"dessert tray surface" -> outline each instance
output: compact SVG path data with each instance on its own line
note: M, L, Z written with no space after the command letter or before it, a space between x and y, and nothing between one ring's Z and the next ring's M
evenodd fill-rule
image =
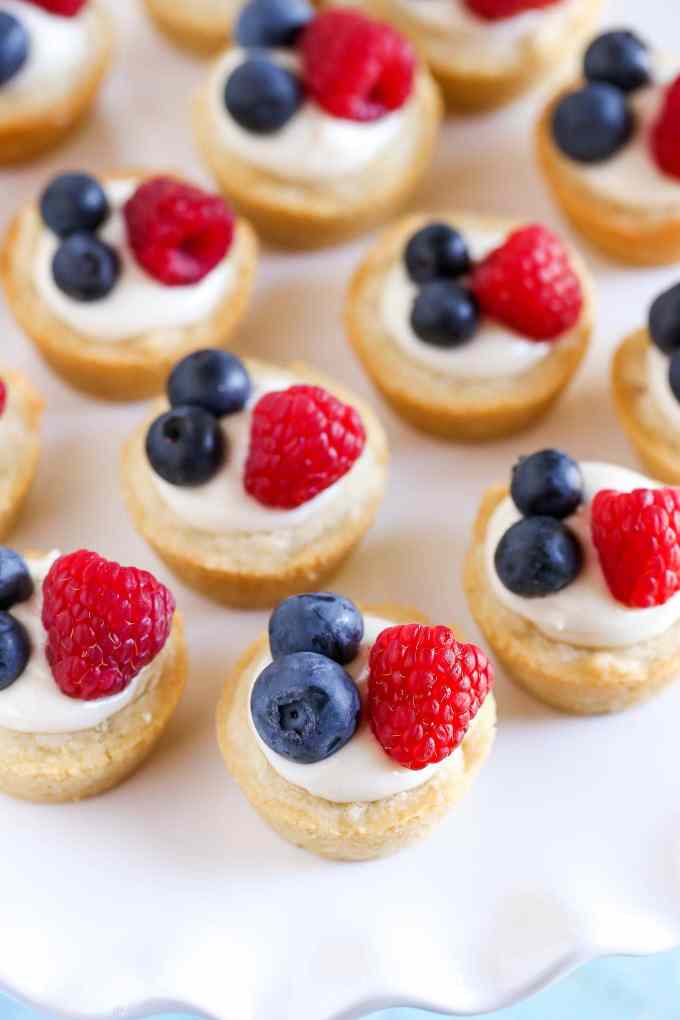
M2 921L0 925L0 985L32 1003L70 1017L146 1014L162 1006L181 1006L227 1020L348 1020L381 1006L412 1004L463 1014L507 1005L587 959L609 952L646 953L680 944L680 816L677 789L680 684L649 704L614 718L571 719L543 707L498 677L500 728L495 751L468 799L422 846L385 861L359 865L324 863L282 842L261 824L222 766L214 735L214 708L222 682L245 644L262 631L267 615L221 610L173 581L128 523L117 486L117 449L145 408L99 404L74 393L44 368L1 307L4 362L24 368L48 397L44 459L23 523L10 542L20 548L92 546L123 562L147 565L173 586L186 618L191 657L189 691L160 749L138 775L111 794L81 805L42 807L2 799ZM407 429L375 399L389 430L394 459L387 497L375 527L333 587L365 602L397 601L419 607L438 621L452 621L478 640L461 591L460 569L477 502L486 485L504 478L518 453L560 444L577 457L635 463L616 423L608 391L608 352L623 334L640 323L651 296L678 278L678 270L620 270L587 251L599 285L599 324L591 355L568 396L541 426L521 437L483 447L448 446ZM144 21L141 3L110 4L119 24L119 61L102 98L98 117L67 147L37 165L3 174L3 221L62 166L104 169L146 162L201 174L192 149L188 104L204 66L176 52ZM366 242L307 257L265 254L253 308L239 338L241 350L277 361L302 357L370 397L370 391L344 342L340 322L344 286ZM547 221L565 230L546 196L533 161L529 132L537 97L497 115L449 122L428 186L418 198L428 208L459 206ZM673 4L619 0L615 17L661 43L678 24Z

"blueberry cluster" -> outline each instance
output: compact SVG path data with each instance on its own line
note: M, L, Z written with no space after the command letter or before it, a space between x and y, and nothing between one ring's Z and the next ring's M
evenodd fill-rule
M669 381L670 387L676 399L680 402L680 284L677 284L658 296L651 305L648 318L648 330L652 341L669 359Z
M3 10L0 14L0 87L16 76L27 60L30 49L30 37L24 25L16 17Z
M462 234L447 224L434 222L424 227L411 237L404 251L404 263L410 279L420 287L412 307L410 321L415 334L424 342L442 348L455 347L470 339L477 330L479 319L479 308L475 295L460 281L472 268L468 247Z
M82 302L92 302L102 299L113 289L120 275L120 259L115 249L98 238L95 233L108 219L110 212L108 200L103 188L96 179L84 173L66 173L53 179L41 196L40 210L43 221L61 240L52 262L53 277L59 289L73 299Z
M582 567L583 555L579 540L562 520L574 513L583 500L583 479L579 466L572 458L558 450L547 449L521 459L512 470L511 497L523 517L505 532L496 549L494 562L496 571L504 586L514 594L527 598L542 597L560 591L573 581Z
M13 684L23 672L27 664L31 649L29 636L22 623L8 611L15 605L25 601L33 595L34 586L26 562L18 553L6 547L0 547L0 692Z
M235 39L239 45L251 51L246 58L228 77L224 92L224 103L231 117L247 131L262 135L271 134L281 129L296 113L305 98L301 80L292 70L271 60L261 51L267 48L293 48L301 32L313 15L313 10L307 0L251 0L242 10L235 27Z
M313 593L290 597L282 602L271 615L269 625L270 648L273 661L257 678L251 693L251 715L258 734L267 747L291 761L306 764L322 761L338 751L352 738L358 726L361 706L359 693L355 683L343 667L355 659L359 651L364 631L363 618L358 608L350 600L331 593Z
M167 386L167 394L171 407L152 422L146 435L146 451L149 462L156 473L170 484L189 487L204 484L214 477L227 457L226 439L218 419L243 410L250 396L252 387L249 375L241 360L229 353L218 349L206 349L189 354L172 369Z
M577 90L568 93L558 102L553 113L552 130L555 143L568 156L577 162L594 163L608 159L627 143L634 129L634 118L628 102L629 94L652 81L652 59L648 47L635 33L625 30L614 30L600 35L589 46L585 54L583 67L586 84Z

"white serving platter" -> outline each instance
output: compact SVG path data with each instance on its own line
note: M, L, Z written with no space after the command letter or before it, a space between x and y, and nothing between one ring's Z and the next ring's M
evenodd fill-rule
M0 985L34 1004L68 1017L146 1014L161 1006L186 1006L222 1020L347 1020L379 1007L409 1004L466 1013L507 1005L594 956L613 952L648 953L680 944L680 814L678 802L680 687L618 718L572 719L546 709L498 677L500 728L495 752L467 801L419 848L383 862L352 866L322 862L278 840L257 818L222 766L213 733L213 710L224 678L241 650L264 627L267 615L222 610L175 583L129 526L117 486L117 447L145 409L96 403L74 393L47 371L2 308L3 362L24 368L46 395L45 447L39 478L13 545L45 548L91 546L122 561L148 566L173 586L187 621L191 655L190 689L160 750L138 775L110 795L75 806L45 807L1 800ZM334 587L368 602L394 598L419 607L441 622L456 621L475 636L460 586L461 563L477 502L486 484L505 477L517 453L560 444L577 456L635 463L614 418L608 387L608 354L621 335L642 321L650 297L680 276L680 270L636 271L618 268L590 253L599 288L599 324L593 349L570 394L544 424L520 438L484 447L458 448L415 434L381 406L394 453L388 494L376 526ZM172 49L145 21L141 3L121 0L111 5L119 25L118 61L95 118L70 145L32 167L2 172L2 221L62 166L102 169L147 163L200 174L189 127L190 99L204 66ZM368 396L371 392L343 340L340 318L345 283L366 241L342 249L300 256L264 255L256 301L240 337L241 350L277 360L304 357ZM450 122L420 205L484 209L564 226L549 202L532 160L531 128L536 98L498 115ZM637 26L659 44L679 38L680 12L663 0L618 0L614 21Z

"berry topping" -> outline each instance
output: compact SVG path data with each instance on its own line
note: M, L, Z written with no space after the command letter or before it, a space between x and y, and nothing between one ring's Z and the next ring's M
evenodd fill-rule
M360 699L358 690L351 678L339 664L324 656L311 652L298 652L275 659L258 677L251 692L251 713L256 730L267 747L291 761L308 764L324 760L341 749L355 733L360 716Z
M246 461L244 482L246 491L263 505L284 509L292 509L312 499L346 474L360 455L365 445L365 431L358 413L320 387L296 385L284 390L267 393L258 402L253 411L249 453Z
M499 20L513 17L530 10L542 9L551 6L561 0L463 0L467 8L481 18L488 20Z
M80 232L71 235L62 241L55 254L52 263L53 278L58 288L72 299L83 302L93 302L104 298L112 291L120 275L120 262L117 251L89 233Z
M251 381L243 362L233 354L217 349L204 349L188 355L173 368L168 381L167 390L169 401L173 406L190 405L201 407L217 417L230 415L243 409L251 394Z
M292 71L261 56L251 56L236 67L227 80L224 92L224 103L232 118L245 130L257 134L268 135L281 130L300 108L304 98L302 86L298 78Z
M146 571L131 567L123 567L85 549L59 558L53 565L43 583L42 623L47 633L46 656L57 684L65 695L82 700L93 700L119 693L154 659L164 646L169 635L176 603L170 591Z
M628 93L650 83L652 76L652 63L650 51L647 46L634 32L626 30L612 30L604 33L595 38L586 51L584 59L584 75L590 81L606 82Z
M578 576L583 562L583 554L579 541L571 530L554 517L533 516L524 518L514 524L505 532L497 546L494 560L496 572L504 586L513 593L524 598L544 597L562 590Z
M477 300L470 291L452 281L444 280L434 280L422 286L414 301L410 318L412 329L423 342L439 347L448 348L460 345L472 337L477 329L479 314Z
M0 85L5 84L17 74L24 64L28 56L30 45L28 33L20 21L9 13L2 11L0 15Z
M0 377L0 417L4 412L6 407L7 397L7 387L5 381Z
M421 284L440 278L454 278L468 272L471 264L467 245L461 233L444 223L432 223L423 228L411 237L405 249L404 260L409 277L416 283Z
M146 454L152 468L159 476L172 485L187 487L202 485L214 477L224 462L226 455L226 438L216 417L199 406L180 406L172 408L155 419L148 430L146 438Z
M574 161L585 163L596 163L609 159L629 141L635 123L628 107L625 92L604 82L593 82L563 96L554 108L552 119L552 132L555 143L564 154Z
M525 516L545 516L562 519L574 513L583 500L584 482L579 464L560 450L547 449L519 459L512 472L511 495L518 510Z
M648 319L648 330L652 341L658 348L666 354L671 354L680 348L680 284L677 284L659 295L653 302L650 308Z
M680 75L668 88L665 94L660 114L652 129L651 138L651 145L654 158L659 168L666 174L670 176L680 178Z
M27 632L23 625L9 613L0 611L0 691L4 690L16 681L25 669L31 652L30 640Z
M251 48L281 48L292 47L296 42L302 30L314 15L313 7L305 0L251 0L242 9L236 22L234 34L236 42L242 47Z
M469 727L493 684L493 667L483 652L475 645L458 643L449 627L410 624L389 627L380 634L371 650L369 662L368 703L371 725L376 738L389 756L410 770L419 770L446 758L461 744Z
M301 45L304 83L307 91L324 110L336 117L359 121L372 121L403 106L412 93L416 64L415 55L410 43L390 26L374 20L355 9L334 8L325 10L316 16L304 32Z
M33 581L26 563L22 556L11 549L0 546L0 610L9 610L16 604L26 601L32 596L34 589Z
M296 652L308 651L323 655L343 665L352 662L357 656L364 632L363 617L355 604L348 599L331 593L311 593L289 597L278 605L271 615L269 623L269 634L271 653L274 658Z
M51 13L65 17L72 17L78 14L89 0L28 0L32 3Z
M77 232L94 232L109 216L109 204L103 188L96 179L86 173L66 173L53 179L42 194L40 201L40 210L43 221L54 233L63 238Z
M591 525L593 542L598 552L602 570L611 593L620 602L632 608L646 608L664 604L674 595L680 586L680 490L673 488L641 489L628 493L605 490L598 492L591 506Z
M232 244L234 232L234 217L223 199L191 185L166 177L158 177L144 181L126 203L123 210L127 228L128 241L138 262L155 279L167 286L191 285L199 282L225 257Z
M479 302L483 313L495 319L529 339L540 341L556 339L575 325L581 313L583 302L581 284L571 265L567 251L554 233L541 225L531 225L514 231L501 246L490 253L473 271L472 289Z

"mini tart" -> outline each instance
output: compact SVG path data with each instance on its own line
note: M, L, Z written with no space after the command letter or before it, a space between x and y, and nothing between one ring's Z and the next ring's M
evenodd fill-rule
M242 214L252 221L259 233L274 243L290 248L308 248L336 243L369 230L397 213L414 190L430 164L442 119L442 104L438 89L427 70L422 67L416 74L409 116L398 139L400 146L391 145L367 167L358 173L318 183L287 180L246 162L220 141L215 132L212 104L213 79L212 74L197 96L194 108L194 129L200 152L224 193Z
M322 386L335 396L353 406L360 414L366 433L366 449L372 452L376 466L368 485L356 492L346 515L312 542L300 545L291 552L276 542L277 532L234 532L222 534L199 531L188 526L164 502L155 487L145 449L145 438L150 422L168 406L164 401L156 405L149 417L123 445L121 461L121 475L124 499L136 528L170 569L187 584L221 603L244 608L270 607L289 595L314 590L341 565L361 539L373 521L384 491L388 456L386 439L382 427L368 406L318 372L301 363L294 363L286 367L298 382ZM252 377L275 369L266 363L248 359L243 361ZM303 533L305 524L298 526Z
M114 38L113 26L105 5L99 0L88 0L92 15L90 30L90 56L73 88L69 92L55 100L53 95L43 92L30 97L2 96L0 89L0 163L9 164L30 159L60 143L85 117L96 100L97 94L110 65Z
M474 61L466 54L463 60L456 52L455 42L449 40L445 31L428 26L411 13L405 0L366 0L373 14L389 21L412 39L425 59L442 91L447 106L451 111L470 112L489 110L507 103L537 86L584 43L593 30L603 7L603 0L578 0L572 4L573 10L563 31L548 34L543 38L530 38L501 59L497 52L476 51ZM493 26L502 22L488 22ZM415 8L418 0L412 0Z
M16 418L17 432L13 440L14 446L9 459L0 472L0 537L5 536L13 527L22 510L27 495L36 473L40 454L40 428L44 407L43 400L24 376L17 371L2 369L0 375L7 388L7 401L4 413ZM2 426L2 416L0 416L0 429Z
M176 43L185 48L204 54L214 53L227 44L238 5L228 0L221 2L214 0L192 0L191 4L183 0L144 0L147 10L159 28Z
M225 685L217 710L217 737L227 768L257 812L282 837L295 845L324 857L338 860L357 861L387 856L424 838L467 791L490 752L495 735L496 709L493 693L488 694L468 734L461 745L465 765L463 774L445 765L420 787L373 802L335 803L313 795L280 776L269 763L257 743L250 721L250 698L253 667L268 649L268 636L264 635L243 654ZM421 614L400 607L382 606L365 610L398 622L427 622Z
M419 214L407 217L386 228L355 272L350 284L345 313L345 324L349 341L375 385L399 415L423 431L449 439L463 441L483 441L511 434L527 427L544 415L570 382L587 349L593 322L593 294L589 275L583 262L572 249L568 252L583 289L584 305L579 322L568 337L554 341L554 349L527 373L498 380L471 380L467 382L438 372L436 368L415 359L400 347L382 324L380 308L382 294L389 271L402 256L407 241L416 231L431 221L446 222L466 233L481 228L510 232L520 225L513 221L464 213L446 213L434 215Z
M47 363L74 387L99 398L124 401L146 398L160 392L173 364L188 352L208 346L225 346L244 315L251 293L257 261L257 241L253 230L245 220L238 218L230 255L238 260L238 280L206 320L176 329L155 329L121 341L109 341L88 337L57 317L38 292L32 275L38 244L44 228L37 203L33 202L14 217L0 252L0 274L8 303L19 324L33 341ZM120 172L100 177L102 184L139 177L139 182L157 175L146 172L142 174Z

